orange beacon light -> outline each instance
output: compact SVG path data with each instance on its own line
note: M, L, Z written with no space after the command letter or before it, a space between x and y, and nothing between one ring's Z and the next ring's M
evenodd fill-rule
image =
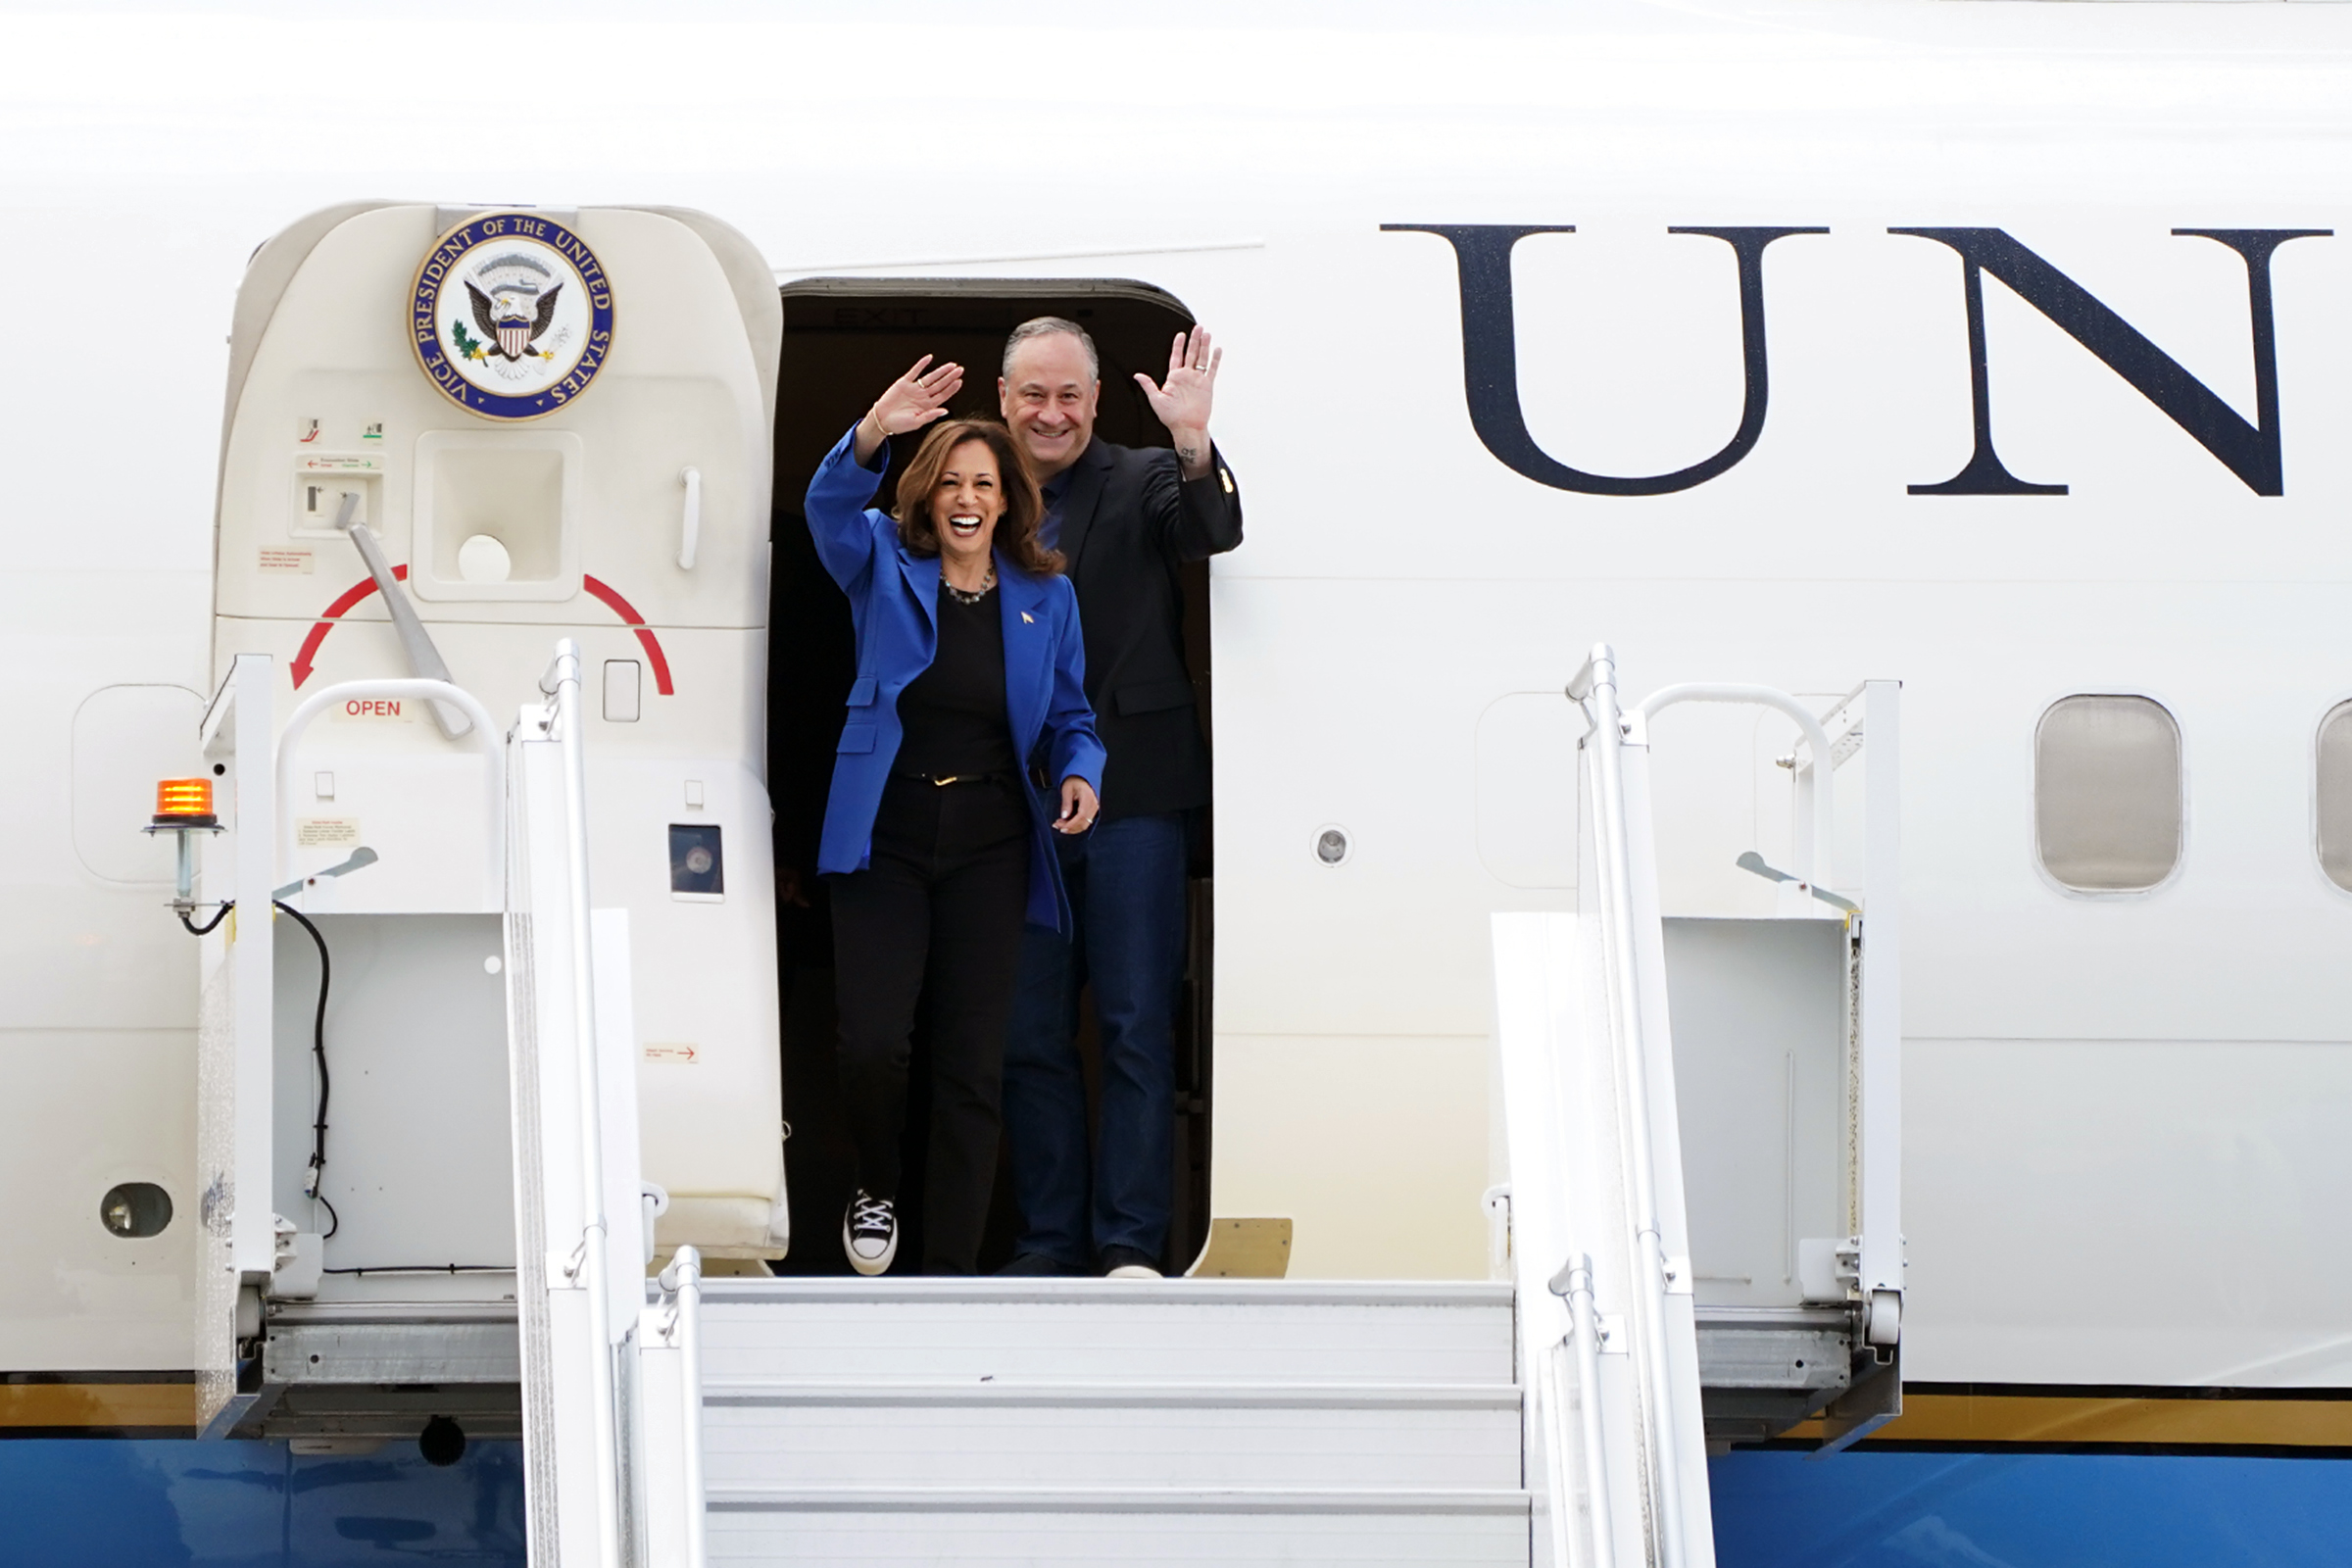
M200 832L221 831L214 809L212 779L205 777L166 779L158 783L155 814L144 831L150 834L171 833L176 837L177 847L174 907L184 914L193 906L192 889L194 869L193 835Z
M214 827L218 825L213 807L213 786L210 777L160 780L157 789L157 802L153 826L170 830L180 827Z

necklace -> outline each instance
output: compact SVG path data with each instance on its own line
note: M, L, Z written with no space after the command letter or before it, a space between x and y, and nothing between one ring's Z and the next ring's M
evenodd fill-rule
M968 606L975 606L981 603L997 584L997 576L992 563L989 567L981 587L976 590L967 591L957 587L947 579L943 571L942 586L956 602Z

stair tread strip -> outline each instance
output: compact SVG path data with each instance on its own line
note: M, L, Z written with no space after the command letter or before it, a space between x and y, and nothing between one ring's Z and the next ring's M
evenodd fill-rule
M713 1278L705 1284L705 1311L712 1314L747 1305L862 1303L913 1306L979 1302L1116 1308L1122 1306L1428 1308L1441 1307L1508 1312L1513 1301L1509 1282L1448 1281L1274 1281L1171 1279L1155 1281L1002 1277L974 1279L815 1277Z
M1485 1514L1525 1515L1533 1494L1522 1489L1304 1489L1270 1487L1171 1488L1034 1488L1004 1486L980 1488L711 1488L707 1504L712 1511L1077 1513L1176 1513Z
M704 1384L705 1406L912 1406L968 1405L1111 1406L1129 1408L1391 1409L1519 1409L1523 1391L1510 1384L1223 1384L1190 1383L1136 1384L1041 1380L887 1384L863 1380L839 1383L752 1379L711 1379Z

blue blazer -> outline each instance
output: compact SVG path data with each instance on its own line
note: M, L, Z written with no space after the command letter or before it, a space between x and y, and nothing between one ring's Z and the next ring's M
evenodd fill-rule
M896 521L868 506L883 474L855 461L853 428L824 459L806 493L806 515L820 561L852 602L858 672L851 689L819 846L818 872L849 873L868 867L873 823L903 737L897 703L903 690L930 665L936 655L941 561L910 555L901 543ZM1040 577L1020 570L1001 552L995 556L1003 628L1008 716L1015 757L1034 757L1042 735L1051 732L1050 770L1057 803L1059 781L1075 774L1100 792L1105 756L1084 689L1084 651L1076 596L1066 576ZM1025 774L1021 786L1033 819L1027 920L1067 934L1071 924L1049 821L1056 815Z

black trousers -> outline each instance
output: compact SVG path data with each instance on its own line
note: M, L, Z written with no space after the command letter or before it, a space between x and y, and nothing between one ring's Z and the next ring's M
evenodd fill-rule
M895 776L887 784L873 830L868 869L833 879L839 1077L864 1191L897 1200L913 1032L920 1007L929 1047L931 1113L922 1198L924 1273L973 1273L989 1208L997 1161L1004 1043L1014 995L1027 898L1031 823L1019 779L1010 776L945 785Z

